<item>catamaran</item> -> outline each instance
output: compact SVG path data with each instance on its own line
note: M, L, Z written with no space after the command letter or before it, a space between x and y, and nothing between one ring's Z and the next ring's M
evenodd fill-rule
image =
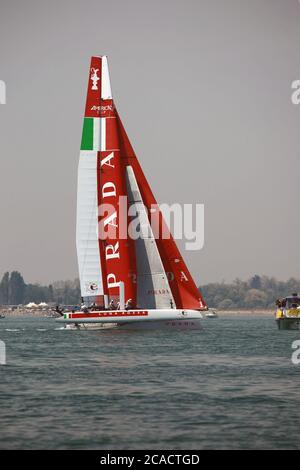
M142 327L155 328L171 327L196 329L201 327L202 311L207 310L207 306L194 281L181 255L159 208L124 128L112 97L107 57L102 56L91 58L78 172L77 215L76 241L82 301L82 308L78 311L65 312L58 321L78 327L96 324L138 328ZM128 236L132 225L139 228L139 237ZM154 211L156 216L156 231L150 223L150 217Z

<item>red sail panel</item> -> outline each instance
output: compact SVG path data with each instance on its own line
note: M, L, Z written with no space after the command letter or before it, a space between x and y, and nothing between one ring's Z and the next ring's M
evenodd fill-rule
M102 57L92 57L91 59L88 85L86 103L85 113L85 117L91 117L89 118L99 117L99 111L101 92L101 75Z
M176 303L176 308L203 310L207 308L206 304L193 279L163 218L161 212L159 215L159 233L169 234L168 238L161 238L161 236L155 240L167 275L172 293ZM148 216L151 207L157 206L157 203L132 147L118 113L117 116L121 155L124 166L131 165L134 171L144 203L148 211Z
M127 238L127 215L128 209L127 192L125 174L125 168L120 157L120 148L119 135L117 127L117 120L112 100L101 100L100 117L101 149L99 153L99 161L98 165L99 177L99 195L98 199L100 212L99 215L99 244L101 247L102 264L105 272L104 276L105 278L104 289L110 298L119 298L119 281L124 282L125 294L125 300L131 299L134 306L136 303L136 285L134 281L136 273L134 251L133 245L134 241Z

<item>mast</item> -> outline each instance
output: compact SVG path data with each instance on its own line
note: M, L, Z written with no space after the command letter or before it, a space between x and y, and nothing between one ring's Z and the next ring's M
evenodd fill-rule
M108 301L112 299L119 301L119 283L123 281L125 299L131 299L134 304L136 301L136 286L133 281L135 276L135 258L132 254L133 250L132 241L121 237L121 226L125 211L127 216L128 205L119 204L122 198L127 197L126 181L120 154L119 136L117 129L117 118L112 96L108 69L107 58L103 57L92 57L91 61L82 138L78 176L77 233L77 249L82 297L90 301L94 301L99 305L104 305L104 296L108 296Z

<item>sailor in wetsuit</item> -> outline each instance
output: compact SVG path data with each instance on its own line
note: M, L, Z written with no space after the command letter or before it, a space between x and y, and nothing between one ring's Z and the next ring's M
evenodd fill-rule
M59 308L58 304L57 306L56 304L55 311L56 312L60 315L63 316L63 309Z

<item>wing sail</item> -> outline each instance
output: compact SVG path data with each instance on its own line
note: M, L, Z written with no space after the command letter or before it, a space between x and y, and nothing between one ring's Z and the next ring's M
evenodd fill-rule
M94 301L100 305L104 304L104 294L111 299L119 300L119 282L124 282L126 298L136 302L135 265L135 259L131 241L122 236L121 229L123 217L127 215L128 203L120 204L121 199L127 200L127 193L125 173L120 154L120 147L116 113L112 97L107 60L106 56L102 57L92 57L91 61L87 95L78 174L77 231L77 250L82 297L89 302Z
M98 189L97 182L98 152L100 149L100 119L96 109L100 102L100 88L99 83L100 77L99 72L101 67L100 58L94 57L91 60L85 112L82 135L78 172L77 209L76 241L81 291L81 296L87 301L95 301L101 299L104 293L102 272L99 253L98 230Z

